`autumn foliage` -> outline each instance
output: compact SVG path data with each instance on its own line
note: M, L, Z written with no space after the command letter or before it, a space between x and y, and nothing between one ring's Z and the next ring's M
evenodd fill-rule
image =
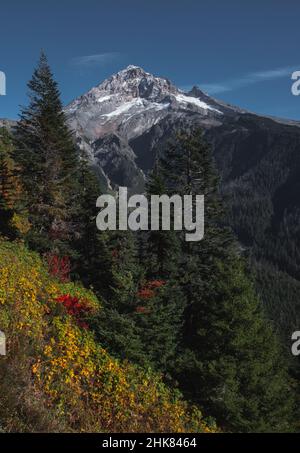
M50 275L56 278L62 282L68 282L70 279L70 258L67 256L59 257L58 255L54 254L48 254L47 253L46 258L48 265Z
M123 362L115 359L95 341L93 333L80 323L101 308L101 303L91 291L71 282L63 283L49 274L41 259L21 245L0 240L0 329L7 334L7 356L0 361L0 391L3 397L0 401L0 421L6 431L45 431L118 432L207 432L211 430L204 422L198 409L189 406L176 391L172 391L163 383L160 375L149 370L145 370L128 362ZM151 282L148 286L153 290L163 283Z
M66 309L67 313L73 317L74 317L78 324L83 328L88 328L88 325L83 319L91 312L92 308L88 305L88 301L84 299L82 300L75 296L72 297L69 293L58 297L56 299L57 302L62 304Z

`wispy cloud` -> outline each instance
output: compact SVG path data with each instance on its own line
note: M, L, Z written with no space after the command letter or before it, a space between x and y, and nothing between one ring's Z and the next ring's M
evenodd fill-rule
M73 66L84 67L101 66L106 64L114 60L120 56L120 53L116 52L105 52L107 53L102 53L90 55L81 56L75 57L70 60L70 62Z
M208 83L200 84L201 89L205 91L210 94L216 94L236 90L244 87L262 82L278 79L285 77L290 76L292 72L300 68L300 64L298 67L290 66L267 70L251 72L240 77L225 80L218 83Z

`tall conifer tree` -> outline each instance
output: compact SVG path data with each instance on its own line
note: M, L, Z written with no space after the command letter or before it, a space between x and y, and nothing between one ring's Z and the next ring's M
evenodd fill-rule
M22 183L26 193L26 202L29 213L29 219L32 226L28 236L28 243L41 252L49 252L57 254L70 254L73 230L73 220L76 215L76 207L78 192L78 153L67 125L61 102L58 88L51 71L45 55L42 51L38 65L28 85L29 91L29 106L22 110L15 132L16 139L14 157L19 167Z
M181 331L183 319L183 311L185 307L185 299L178 280L180 266L180 239L174 230L172 220L170 231L162 230L162 209L159 210L159 230L151 230L146 234L143 243L142 264L144 268L144 279L143 286L139 292L139 299L136 314L136 321L143 344L143 349L148 361L152 366L165 372L169 372L175 359L181 338ZM151 195L162 196L166 194L166 190L158 161L147 181L147 191L149 210L151 206Z

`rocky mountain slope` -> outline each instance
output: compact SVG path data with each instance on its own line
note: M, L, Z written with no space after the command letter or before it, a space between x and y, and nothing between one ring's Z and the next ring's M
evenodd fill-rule
M122 184L130 186L134 191L143 188L144 174L151 166L153 150L156 141L154 136L153 143L149 143L149 149L140 150L140 139L153 131L156 137L156 131L161 125L181 121L200 121L204 127L209 127L221 125L225 113L230 115L236 110L228 106L219 104L205 95L200 90L194 93L185 93L175 87L169 80L156 77L135 66L129 66L91 90L86 94L73 101L65 110L70 126L75 132L79 146L86 150L92 162L99 168L109 184L113 186Z
M224 180L231 180L241 176L261 159L272 152L270 148L281 149L283 153L287 153L287 141L295 144L298 139L300 123L262 117L210 97L195 86L189 93L185 93L177 88L167 79L156 77L135 66L129 66L72 102L65 109L69 123L75 134L78 143L87 153L91 161L98 169L110 185L126 185L136 191L143 187L144 175L151 169L155 156L178 127L189 127L196 124L206 129L208 138L213 144L216 158Z

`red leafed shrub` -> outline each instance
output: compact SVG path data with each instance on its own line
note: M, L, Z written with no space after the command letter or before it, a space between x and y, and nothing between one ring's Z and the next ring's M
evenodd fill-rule
M87 307L87 302L85 300L81 300L74 296L69 295L71 294L65 294L67 295L62 295L57 298L56 297L56 301L62 304L66 309L69 315L73 316L76 320L78 324L79 325L84 328L88 328L88 327L87 323L82 320L91 310L91 309L88 305Z
M48 265L50 275L58 279L62 282L65 283L69 281L70 281L70 260L68 256L60 257L54 254L48 254L46 257Z
M138 291L137 296L140 298L145 299L149 299L155 296L155 290L165 285L166 283L165 281L161 280L153 280L148 282Z

